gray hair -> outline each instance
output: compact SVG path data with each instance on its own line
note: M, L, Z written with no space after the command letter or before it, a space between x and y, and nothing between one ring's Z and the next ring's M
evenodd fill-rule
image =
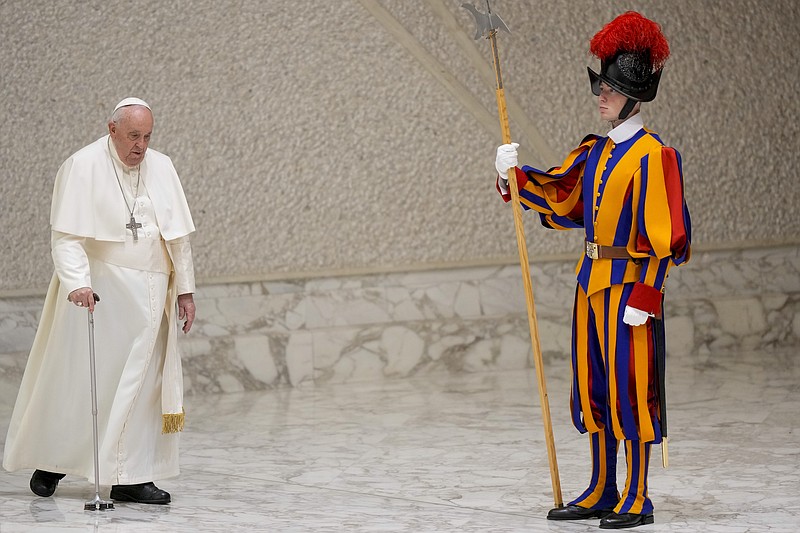
M120 107L113 112L110 121L115 124L119 124L132 110L135 106L150 110L148 107L134 104Z

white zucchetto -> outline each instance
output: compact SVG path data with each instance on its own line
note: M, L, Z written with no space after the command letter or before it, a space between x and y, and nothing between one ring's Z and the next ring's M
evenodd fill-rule
M119 102L114 109L114 112L123 107L133 105L138 105L143 106L149 109L151 109L149 105L144 101L138 98L132 97L128 97Z

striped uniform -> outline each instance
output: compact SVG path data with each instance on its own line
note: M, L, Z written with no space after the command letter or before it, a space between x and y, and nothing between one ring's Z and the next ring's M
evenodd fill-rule
M537 210L544 226L555 229L584 228L587 242L608 246L625 247L633 259L591 259L584 253L576 266L577 282L573 316L571 413L574 425L582 432L590 432L594 470L589 490L570 504L599 508L615 508L615 512L645 514L653 510L647 494L647 466L650 444L660 442L659 408L655 385L653 328L651 320L635 328L621 321L626 305L661 316L663 286L671 266L687 262L690 256L690 217L684 200L680 153L664 145L656 134L638 125L641 120L636 114L629 121L627 134L607 137L587 136L562 165L545 172L529 167L515 169L523 208ZM628 482L620 500L616 488L617 440L625 440L628 460ZM511 197L501 189L506 202Z

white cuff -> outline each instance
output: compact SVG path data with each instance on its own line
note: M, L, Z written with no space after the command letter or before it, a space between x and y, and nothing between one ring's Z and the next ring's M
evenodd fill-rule
M175 274L176 289L178 295L190 293L194 293L196 288L195 283L191 245L188 237L182 237L171 241L167 241L167 243L172 261Z
M502 194L507 194L509 193L508 182L506 177L505 179L500 175L498 175L497 182L498 187L500 190Z

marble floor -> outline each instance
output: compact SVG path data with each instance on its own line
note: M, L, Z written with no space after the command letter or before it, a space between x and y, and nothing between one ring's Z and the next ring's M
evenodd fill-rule
M190 397L188 406L189 424L182 441L182 475L158 484L174 495L169 507L118 503L114 512L85 512L82 505L93 496L93 487L85 480L66 477L53 498L36 498L27 488L30 472L0 473L0 532L98 531L109 532L269 531L274 532L573 532L598 531L597 522L548 522L544 517L553 500L534 371L448 375L444 373L377 383L346 384ZM680 358L669 362L670 416L670 468L662 470L660 451L654 450L650 481L656 523L636 530L656 532L794 532L800 530L800 366L795 351L778 353L718 353L711 359ZM565 501L585 488L588 442L569 426L566 408L568 362L548 361L547 374L561 482ZM0 409L0 435L4 438L10 411Z

